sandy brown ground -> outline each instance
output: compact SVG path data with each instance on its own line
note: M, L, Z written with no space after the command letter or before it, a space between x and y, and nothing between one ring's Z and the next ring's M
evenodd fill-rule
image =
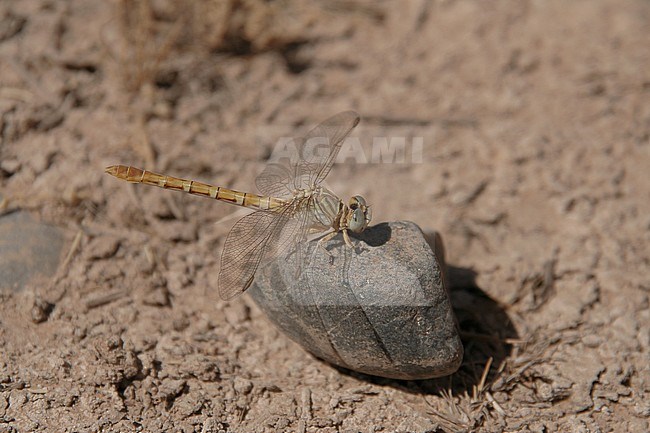
M650 174L650 1L280 1L236 0L208 2L136 1L23 0L0 2L0 192L4 216L19 215L56 227L66 238L53 274L0 290L0 431L305 431L309 432L560 431L649 431L650 412ZM427 232L440 231L446 243L452 293L466 349L464 365L456 376L432 381L398 382L340 371L316 359L275 330L246 295L226 304L215 293L221 247L232 220L213 224L233 211L229 206L186 195L123 183L103 174L106 164L125 163L249 191L278 137L291 136L345 108L357 110L364 118L355 133L369 153L375 136L423 137L423 163L386 164L340 164L331 173L328 184L342 196L361 192L373 205L374 221L413 220ZM479 379L491 357L489 376Z

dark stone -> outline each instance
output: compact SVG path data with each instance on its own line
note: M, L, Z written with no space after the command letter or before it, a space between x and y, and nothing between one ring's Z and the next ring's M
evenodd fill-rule
M19 290L30 280L36 276L53 276L58 266L64 241L64 236L61 230L55 227L37 222L26 212L14 212L0 218L0 290Z
M363 373L397 379L423 379L449 375L457 370L462 360L463 350L449 298L444 283L444 259L441 251L438 258L431 249L419 227L410 222L395 222L371 227L352 241L354 249L344 244L341 235L326 243L327 252L314 241L305 243L300 253L303 270L297 279L296 255L277 259L259 270L249 292L258 305L276 325L290 337L316 356L334 364Z

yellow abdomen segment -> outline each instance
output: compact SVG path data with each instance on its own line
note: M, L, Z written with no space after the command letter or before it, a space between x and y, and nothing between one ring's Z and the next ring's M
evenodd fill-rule
M188 180L160 174L130 166L118 165L106 167L105 172L119 179L134 183L142 183L168 189L183 191L195 195L207 197L245 207L254 209L267 210L282 206L286 203L282 200L277 198L242 192L215 186L196 181Z

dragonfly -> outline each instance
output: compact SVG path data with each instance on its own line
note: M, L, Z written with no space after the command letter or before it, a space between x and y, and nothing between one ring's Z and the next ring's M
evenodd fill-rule
M304 136L293 140L291 156L269 161L255 182L260 194L249 193L157 173L130 166L114 165L107 167L105 172L117 178L133 183L140 183L210 198L255 210L236 222L228 234L223 248L218 283L220 297L225 300L232 299L249 289L259 266L284 255L295 254L296 274L300 274L302 265L301 246L314 233L320 234L319 245L324 248L324 244L341 232L346 246L353 247L349 233L361 233L367 228L371 220L371 210L365 199L359 195L352 196L346 203L323 184L333 165L345 139L360 121L359 115L352 111L345 111L332 116L315 127Z

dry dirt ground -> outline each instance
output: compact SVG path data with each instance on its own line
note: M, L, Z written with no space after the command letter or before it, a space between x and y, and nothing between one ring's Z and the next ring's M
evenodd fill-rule
M650 420L650 30L650 2L642 0L577 1L387 1L227 0L219 1L113 0L11 0L0 2L0 276L0 431L176 431L415 432L500 431L647 432ZM370 162L353 158L333 168L328 185L343 197L360 192L373 204L374 221L413 220L427 232L440 231L446 244L450 288L466 351L460 372L443 379L410 382L375 378L337 369L313 357L273 328L247 295L225 303L215 293L220 251L233 219L231 206L187 195L121 182L102 173L106 164L125 163L248 191L280 137L291 136L346 108L358 111L364 118L355 132ZM374 137L406 137L405 162L372 163ZM411 154L418 136L423 144L421 160Z

